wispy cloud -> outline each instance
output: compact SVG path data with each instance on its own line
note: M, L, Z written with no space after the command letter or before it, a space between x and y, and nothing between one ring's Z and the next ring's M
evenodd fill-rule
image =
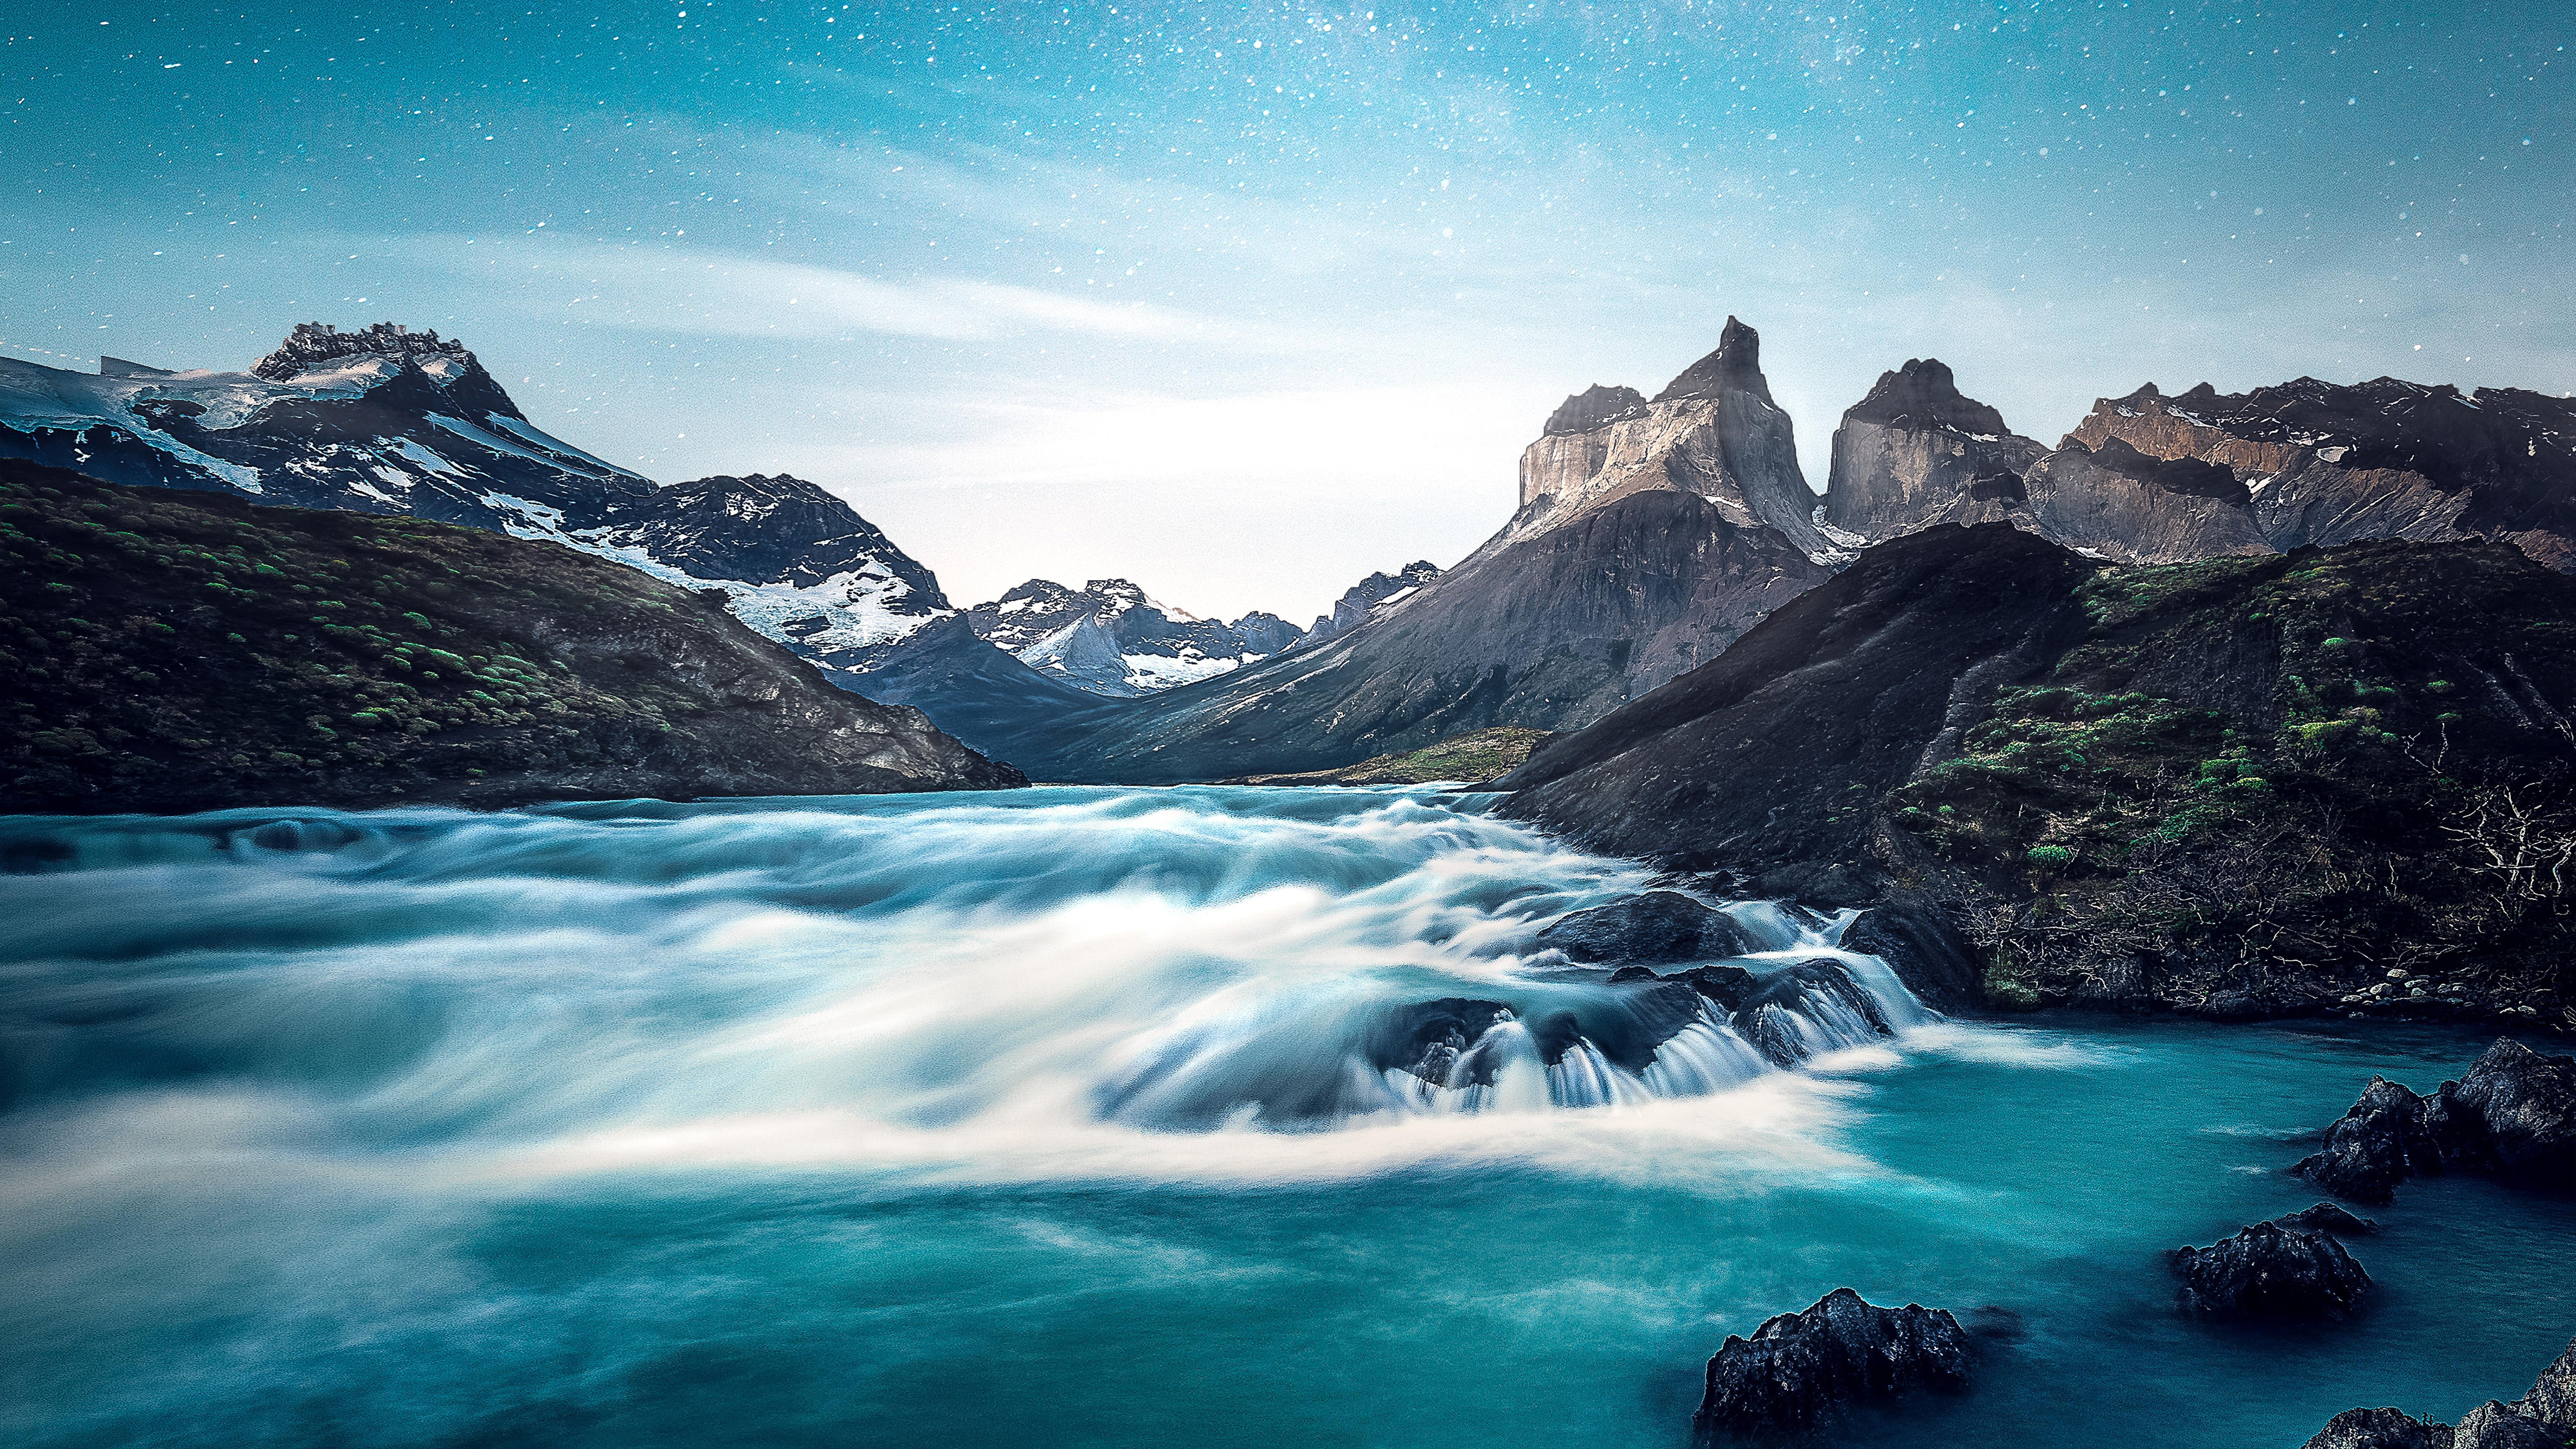
M532 234L484 238L447 234L370 239L362 244L389 260L503 289L525 306L561 309L568 318L594 325L705 336L788 339L872 334L960 341L1054 332L1110 338L1212 340L1221 329L1205 319L1160 304L1108 300L995 281L937 275L894 278L823 266L658 243L623 244Z

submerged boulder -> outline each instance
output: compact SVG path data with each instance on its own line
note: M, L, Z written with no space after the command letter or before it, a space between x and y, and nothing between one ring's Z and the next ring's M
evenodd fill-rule
M2465 1414L2457 1427L2415 1419L2395 1408L2355 1409L2336 1415L2303 1449L2560 1449L2576 1436L2576 1342L2542 1373L2529 1394L2511 1404L2490 1400Z
M1739 955L1758 948L1748 932L1730 916L1679 893L1657 889L1614 904L1570 913L1538 933L1537 946L1557 949L1578 962L1612 966L1675 964Z
M2177 1307L2188 1313L2210 1317L2318 1318L2347 1316L2372 1284L2367 1274L2335 1237L2323 1232L2283 1227L2266 1221L2246 1228L2236 1236L2206 1248L2182 1247L2171 1254L2172 1267L2184 1281L2177 1294Z
M1956 1391L1966 1388L1970 1369L1970 1340L1952 1313L1913 1305L1888 1309L1866 1303L1854 1290L1841 1287L1800 1313L1778 1315L1764 1322L1749 1338L1730 1335L1708 1365L1704 1398L1693 1420L1701 1443L1802 1436L1833 1423L1853 1406L1896 1398L1921 1390Z
M2398 1181L2451 1168L2487 1172L2510 1179L2556 1186L2576 1185L2576 1058L2540 1054L2509 1038L2500 1038L2459 1082L2446 1082L2429 1098L2375 1076L2353 1108L2328 1130L2323 1149L2298 1163L2292 1170L2341 1196L2376 1204L2390 1201Z

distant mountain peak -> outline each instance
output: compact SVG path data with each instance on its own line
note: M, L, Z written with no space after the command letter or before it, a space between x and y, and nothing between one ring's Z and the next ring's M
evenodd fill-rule
M1308 630L1295 640L1295 647L1310 647L1344 635L1368 620L1380 606L1401 602L1443 575L1444 571L1427 560L1417 560L1394 573L1374 572L1343 593L1330 614L1319 616Z
M966 611L976 636L1039 672L1092 693L1124 697L1177 686L1235 669L1248 659L1268 657L1297 636L1294 627L1256 610L1231 625L1160 602L1132 580L1095 577L1080 590L1043 578L1032 579Z
M1999 410L1960 392L1951 369L1936 358L1910 359L1898 369L1884 372L1864 399L1846 412L1845 421L1861 421L1893 426L1943 426L1970 435L2000 438L2010 433Z
M1733 390L1752 394L1768 405L1773 401L1760 365L1758 332L1730 314L1722 330L1719 347L1684 370L1654 401L1658 403L1719 395Z

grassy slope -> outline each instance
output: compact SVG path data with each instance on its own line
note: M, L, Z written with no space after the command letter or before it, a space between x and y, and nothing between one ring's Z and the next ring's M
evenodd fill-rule
M994 769L901 714L830 689L806 666L741 629L720 606L614 564L555 547L417 519L251 506L223 495L112 486L58 470L11 464L0 473L0 809L179 809L247 802L381 803L402 797L505 803L511 799L721 790L938 788ZM926 761L891 759L883 744L907 733L935 741Z
M1535 747L1553 737L1550 732L1505 726L1463 732L1417 750L1380 755L1339 769L1293 774L1248 777L1243 783L1270 785L1373 785L1490 780L1521 764Z
M1969 931L1988 958L1987 994L2002 1004L2091 999L2198 1004L2225 993L2355 992L2400 972L2487 1010L2520 1001L2554 1020L2576 988L2576 734L2568 713L2576 681L2576 583L2495 547L2364 544L2330 551L2097 572L2080 589L2093 633L2033 686L2006 691L1966 737L1966 750L1888 797L1882 809L1896 850L1959 896Z

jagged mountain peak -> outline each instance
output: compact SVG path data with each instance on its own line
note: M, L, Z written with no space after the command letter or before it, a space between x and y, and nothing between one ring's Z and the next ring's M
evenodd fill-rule
M1936 358L1909 359L1898 369L1884 372L1863 400L1845 412L1845 421L1863 421L1892 426L1942 426L1970 435L2000 438L2010 433L1999 410L1959 391L1951 368Z
M459 341L441 338L433 328L416 332L399 323L379 322L354 332L343 332L331 323L298 322L279 346L252 366L251 374L272 381L283 381L348 358L365 356L422 361L440 357L464 365L475 364L474 355Z
M2046 450L2039 443L2011 432L1998 409L1962 393L1949 366L1935 358L1916 358L1882 374L1865 398L1845 411L1835 436L1821 521L1840 544L1878 542L1942 523L1973 524L2019 519L2025 511L2024 476Z
M1564 436L1592 431L1611 423L1643 415L1647 405L1645 397L1632 387L1594 384L1583 392L1570 395L1548 418L1542 430L1545 435Z
M1760 365L1758 332L1730 314L1722 330L1719 347L1684 370L1653 400L1658 403L1718 395L1731 391L1749 392L1766 404L1772 404L1771 394Z
M1399 603L1442 576L1444 571L1427 560L1418 560L1393 573L1374 572L1343 593L1330 614L1318 616L1313 625L1294 642L1297 647L1310 647L1344 635L1368 620L1379 606Z
M524 415L470 350L457 340L441 338L434 329L413 330L400 323L382 322L348 333L329 323L297 323L277 348L251 366L250 374L268 382L288 383L318 372L341 370L357 360L374 359L392 364L400 373L417 372L469 413L497 414L525 422Z

